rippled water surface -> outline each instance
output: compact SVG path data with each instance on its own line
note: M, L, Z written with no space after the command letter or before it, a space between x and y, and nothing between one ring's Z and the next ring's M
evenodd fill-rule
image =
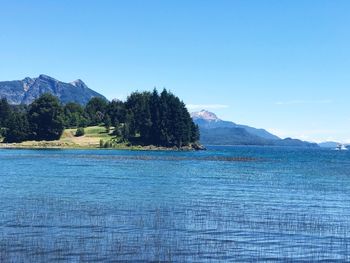
M105 150L0 150L0 262L146 262L217 262L286 261L350 261L350 153L329 150L311 149L233 147L212 147L206 152L152 152Z

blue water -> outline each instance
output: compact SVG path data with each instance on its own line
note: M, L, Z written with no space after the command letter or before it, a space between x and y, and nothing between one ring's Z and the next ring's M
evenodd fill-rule
M187 262L322 261L350 261L350 153L330 150L262 147L210 147L208 151L196 152L153 152L106 150L0 150L0 262L161 262Z

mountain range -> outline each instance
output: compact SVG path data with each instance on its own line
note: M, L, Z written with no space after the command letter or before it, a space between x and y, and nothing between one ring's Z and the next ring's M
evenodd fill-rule
M221 120L214 113L204 110L191 113L191 116L195 123L199 126L201 135L201 143L205 145L240 145L283 146L314 147L318 147L317 144L290 138L282 139L275 135L263 129L259 129L245 125L237 124L233 122Z
M16 105L21 104L29 104L41 95L45 93L50 93L54 95L59 98L62 103L74 102L85 105L90 99L94 97L98 97L105 98L104 96L88 88L86 84L81 80L79 79L69 83L62 82L55 79L49 76L45 75L41 75L36 78L30 78L28 77L22 80L6 81L0 81L0 98L6 98L10 104Z

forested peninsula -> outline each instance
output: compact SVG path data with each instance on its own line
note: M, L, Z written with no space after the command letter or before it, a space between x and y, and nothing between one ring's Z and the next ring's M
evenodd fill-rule
M198 150L203 148L199 143L199 128L193 121L184 103L176 96L165 89L160 94L155 88L152 92L132 92L125 101L117 100L109 101L100 97L93 97L85 106L74 102L61 103L58 98L49 93L45 93L28 105L10 105L5 98L1 99L0 106L1 147L15 147L34 148L38 147L59 148L109 148L132 149L179 149Z

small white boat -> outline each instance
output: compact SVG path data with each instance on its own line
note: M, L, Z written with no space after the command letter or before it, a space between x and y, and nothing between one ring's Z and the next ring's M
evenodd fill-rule
M342 144L338 144L335 150L341 151L348 150L348 148L344 147L346 146Z

